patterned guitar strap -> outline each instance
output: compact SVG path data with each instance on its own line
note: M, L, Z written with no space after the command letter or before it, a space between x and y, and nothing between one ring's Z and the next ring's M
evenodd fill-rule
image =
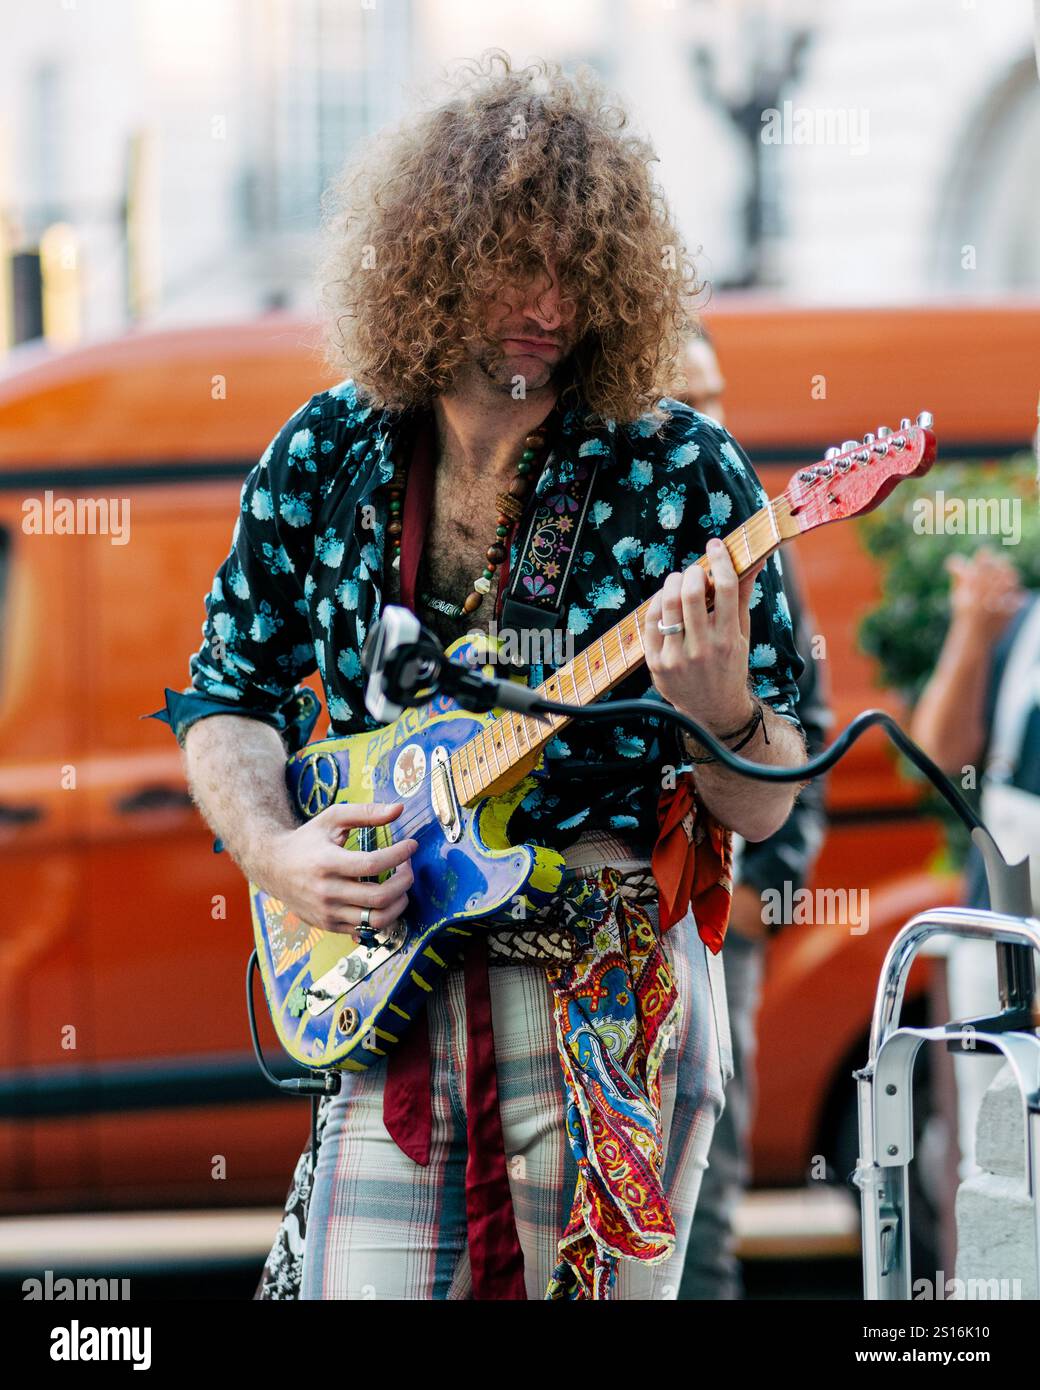
M566 590L590 507L598 465L595 455L573 462L552 460L551 455L546 469L552 467L559 482L539 495L537 491L517 548L518 562L510 575L500 608L499 629L541 636L541 650L552 652L554 635L560 631ZM520 963L561 965L574 960L583 948L582 937L573 930L570 917L555 903L522 926L498 928L488 936L488 964L513 965Z

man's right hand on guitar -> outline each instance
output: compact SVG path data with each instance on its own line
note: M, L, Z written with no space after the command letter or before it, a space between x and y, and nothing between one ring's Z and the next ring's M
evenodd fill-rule
M343 844L353 827L383 825L398 818L404 803L352 805L344 802L335 804L303 824L269 840L270 864L263 886L304 921L323 930L340 932L356 940L364 909L371 911L366 925L377 932L393 924L403 915L413 881L410 859L419 844L411 838L371 852L344 850ZM394 873L384 882L364 882L390 870Z

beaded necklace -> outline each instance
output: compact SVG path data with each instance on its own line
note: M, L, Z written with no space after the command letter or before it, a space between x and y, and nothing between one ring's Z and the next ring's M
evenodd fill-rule
M508 542L512 530L521 517L535 476L535 463L545 463L538 455L545 449L546 437L544 425L526 435L521 456L516 465L516 475L507 490L496 497L497 517L494 541L487 548L485 569L473 580L472 589L461 607L426 591L418 595L423 603L457 621L472 616L480 607L490 590L498 568L506 558ZM389 488L390 519L388 528L392 549L393 569L400 570L403 527L404 494L408 469L398 460Z

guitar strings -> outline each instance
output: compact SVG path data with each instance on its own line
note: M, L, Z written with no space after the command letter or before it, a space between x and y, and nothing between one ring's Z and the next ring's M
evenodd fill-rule
M574 691L574 703L585 703L589 691L584 688L590 680L593 694L603 694L645 661L642 639L642 620L651 602L647 599L538 687L544 692L550 684L555 684L563 699L565 682L569 680ZM506 741L511 737L517 753L525 757L570 721L571 716L553 715L549 732L540 724L532 730L533 719L510 710L502 718L487 725L453 753L452 758L474 745L480 745L483 756L476 756L481 776L496 758L494 735L500 732ZM781 495L724 538L728 549L738 549L743 538L750 556L754 542L754 553L746 564L740 563L738 575L744 573L776 547L773 543L780 534L775 520L788 521L791 515L786 495ZM621 670L598 691L591 671L590 654L599 645L609 678L616 657L621 661ZM576 663L584 658L589 675L580 675ZM705 555L697 563L706 569L711 565ZM488 748L486 736L491 731L493 744ZM633 651L640 653L636 662L629 659ZM761 541L767 541L760 554L758 547ZM621 646L627 623L627 638ZM633 637L639 637L638 648L633 641Z

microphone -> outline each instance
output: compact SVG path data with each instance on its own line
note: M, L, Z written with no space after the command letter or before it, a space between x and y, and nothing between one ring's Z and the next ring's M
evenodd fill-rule
M399 717L407 707L430 702L437 694L448 694L464 709L483 713L500 707L536 716L542 711L543 701L535 691L512 680L486 677L477 666L464 665L447 658L435 634L423 626L408 608L388 604L368 634L362 650L362 666L368 677L365 689L365 705L372 717L387 723Z
M390 722L400 716L408 704L422 703L417 694L434 676L442 659L439 645L428 641L433 635L423 628L414 614L405 607L388 605L367 635L362 651L362 667L368 675L364 698L369 713L381 722Z

